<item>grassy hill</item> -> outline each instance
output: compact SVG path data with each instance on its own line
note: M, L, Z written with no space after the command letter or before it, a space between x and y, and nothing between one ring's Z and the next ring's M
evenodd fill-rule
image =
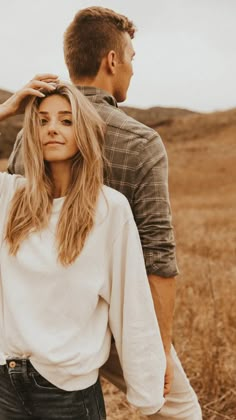
M22 127L23 119L23 115L18 115L20 116L15 116L8 119L4 121L0 122L0 159L6 159L10 154L17 134L20 130ZM2 90L0 90L0 103L3 103L11 94L10 92Z

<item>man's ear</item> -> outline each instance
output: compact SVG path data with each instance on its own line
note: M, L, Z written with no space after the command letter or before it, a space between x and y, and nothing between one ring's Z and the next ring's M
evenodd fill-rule
M110 73L114 75L116 72L116 67L118 62L117 57L117 55L115 51L114 50L110 50L107 56L107 62L108 68L110 72Z

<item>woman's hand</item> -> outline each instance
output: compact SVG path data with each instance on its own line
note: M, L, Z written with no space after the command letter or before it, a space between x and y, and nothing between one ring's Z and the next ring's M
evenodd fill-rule
M56 83L58 80L58 76L51 74L38 74L31 80L25 86L15 93L2 104L0 104L0 121L11 116L18 114L24 113L25 108L31 96L45 97L45 95L39 89L45 89L49 91L53 91L56 87L51 83Z

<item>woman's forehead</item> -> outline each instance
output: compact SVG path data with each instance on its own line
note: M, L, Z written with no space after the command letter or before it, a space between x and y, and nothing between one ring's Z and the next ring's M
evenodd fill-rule
M57 94L53 94L48 96L42 100L39 106L39 112L48 113L55 112L59 113L64 112L71 112L71 106L68 100L63 95Z

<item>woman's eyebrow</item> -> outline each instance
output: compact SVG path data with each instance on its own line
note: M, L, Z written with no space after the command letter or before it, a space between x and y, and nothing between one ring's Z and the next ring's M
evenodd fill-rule
M58 114L70 114L71 116L72 112L70 111L64 110L66 111L59 111ZM47 111L39 111L38 113L42 115L46 115L50 113Z

